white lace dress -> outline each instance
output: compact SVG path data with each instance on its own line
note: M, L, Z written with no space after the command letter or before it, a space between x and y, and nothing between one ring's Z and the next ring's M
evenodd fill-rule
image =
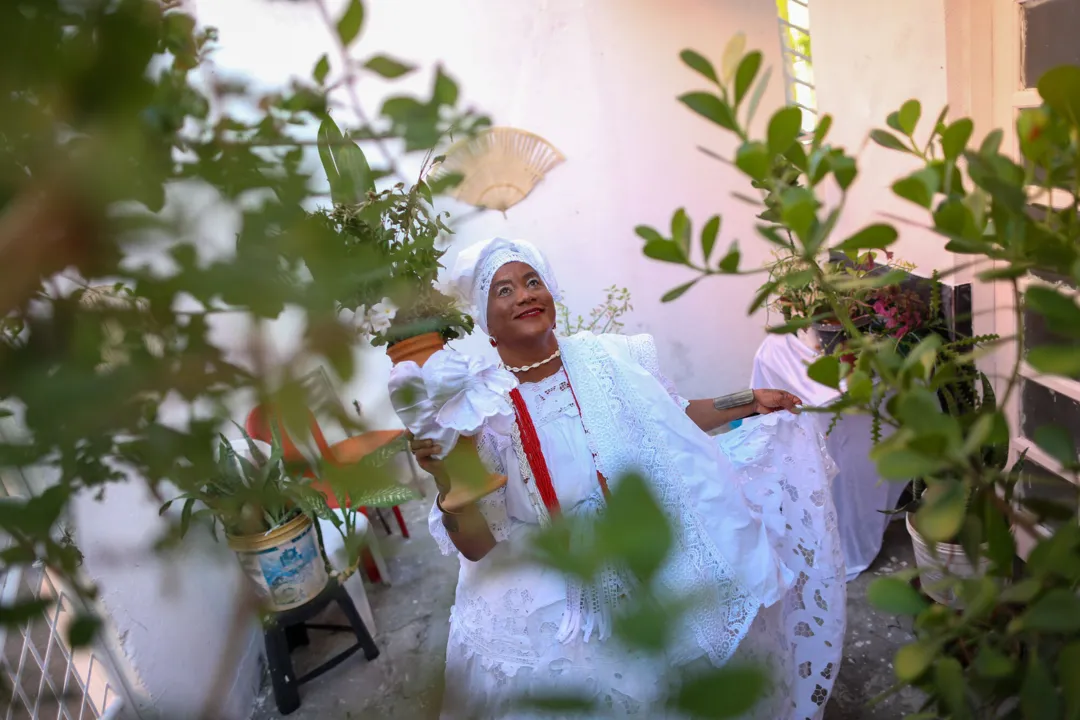
M578 633L565 643L555 637L566 620L568 584L563 573L520 561L540 523L509 442L487 433L479 443L487 464L507 474L508 485L479 504L498 542L487 556L475 564L462 558L455 604L451 612L442 718L530 718L533 713L514 704L522 695L584 693L597 702L601 717L669 717L663 706L666 690L664 679L672 665L688 659L651 656L623 647L614 637L603 640ZM787 471L799 471L827 489L828 474L818 438L805 432L814 424L782 420L776 414L727 435L726 455L743 477L713 479L747 495L747 501L760 515L773 514L761 521L772 528L774 551L781 553L794 581L784 598L763 609L756 601L734 612L755 618L734 657L754 659L771 666L776 684L768 702L756 709L754 717L763 719L819 717L838 665L843 633L842 557L838 583L832 581L838 554L829 546L828 493L818 494L812 502L807 482L788 481ZM561 371L541 382L519 386L537 431L563 514L595 513L604 504L592 452L566 372ZM456 553L433 506L428 526L445 554ZM662 383L677 404L686 405L656 368L641 364ZM807 589L816 590L817 613L807 612ZM829 550L829 567L814 568L814 552L824 556Z

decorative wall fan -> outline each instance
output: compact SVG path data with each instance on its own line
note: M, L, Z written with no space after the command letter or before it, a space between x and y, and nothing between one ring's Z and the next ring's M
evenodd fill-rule
M492 127L469 139L460 141L449 148L443 161L434 173L434 179L461 174L462 180L449 194L457 199L475 206L504 211L523 200L548 172L564 160L564 156L545 139L527 131L506 127Z

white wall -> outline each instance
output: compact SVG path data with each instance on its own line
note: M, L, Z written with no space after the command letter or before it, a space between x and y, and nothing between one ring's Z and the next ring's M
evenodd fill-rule
M819 110L834 115L830 141L845 146L858 156L860 175L852 189L839 229L838 239L871 222L892 222L901 233L896 248L899 258L917 264L919 274L928 275L935 269L953 268L954 256L944 250L945 240L930 231L883 217L882 213L893 213L926 227L930 214L892 194L891 183L920 167L918 160L867 142L871 129L886 128L885 118L909 99L919 99L923 108L922 132L916 135L921 138L947 103L945 0L912 0L900 3L883 0L814 0L811 6L811 37L815 80Z
M739 237L747 266L761 265L769 251L753 232L751 213L729 193L749 187L737 174L694 149L699 143L727 155L734 150L726 134L692 115L674 97L703 84L679 62L678 51L690 46L717 60L729 36L745 31L749 47L761 48L778 72L758 114L765 118L784 101L779 79L779 41L774 3L733 0L684 0L662 3L645 0L549 0L545 2L372 0L355 56L387 52L429 67L440 60L460 82L465 101L492 115L497 124L521 127L544 136L568 157L526 201L502 216L493 212L460 226L455 248L495 235L527 238L541 245L550 256L573 312L585 313L603 298L603 288L615 284L630 287L636 309L626 328L656 334L666 369L687 396L707 396L734 390L747 383L753 354L763 335L764 317L747 318L744 311L761 278L725 278L703 283L674 304L660 306L659 296L690 277L689 272L644 259L633 226L643 223L666 227L675 208L685 205L699 228L712 213L724 214L723 245ZM245 72L274 87L307 73L318 56L331 48L314 9L303 3L265 3L258 0L196 1L199 21L220 29L221 49L214 57L219 68ZM358 398L374 426L397 426L384 391L389 364L381 350L364 354L364 378L343 390L345 402ZM364 102L373 111L391 86L373 78L360 86ZM481 336L460 343L465 351L492 352ZM425 92L430 78L425 72L412 79L410 87Z
M215 543L201 527L193 528L181 547L171 553L158 553L153 546L166 530L166 521L158 516L159 503L139 478L110 485L100 501L85 492L74 501L73 514L77 543L85 557L83 568L100 590L100 601L116 631L118 644L136 680L137 705L166 717L201 717L216 683L224 682L220 703L209 716L231 720L247 719L261 683L262 636L249 608L239 620L235 609L244 596L242 571L231 552L221 543Z

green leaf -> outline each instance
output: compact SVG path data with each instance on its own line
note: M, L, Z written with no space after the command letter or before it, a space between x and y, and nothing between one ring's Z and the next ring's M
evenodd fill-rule
M735 165L747 175L755 180L764 180L771 172L773 160L768 147L764 143L757 141L751 141L742 144L736 152Z
M408 64L386 55L381 54L371 57L364 65L365 68L387 79L396 79L412 72L416 69L415 65Z
M985 136L980 146L979 153L983 155L994 155L998 153L1004 136L1002 129L994 129Z
M647 242L666 241L666 239L656 230L650 226L642 225L635 226L635 234L636 234Z
M692 224L684 208L680 208L672 215L671 226L672 241L679 249L684 258L689 258L692 230Z
M1080 641L1074 641L1065 647L1058 655L1058 679L1061 685L1063 698L1065 702L1065 720L1080 720Z
M772 67L766 69L756 86L751 96L747 106L746 120L747 126L751 123L759 106L772 74Z
M745 51L746 43L746 37L744 33L738 32L730 39L725 47L722 57L721 70L723 76L723 80L726 84L731 81L737 69L738 65Z
M1040 79L1037 85L1039 94L1048 105L1070 121L1074 128L1080 127L1080 68L1073 65L1062 65L1046 72Z
M925 208L930 208L935 194L939 188L939 175L931 169L926 168L895 182L892 187L894 193L898 196L908 200Z
M796 141L801 130L802 120L802 113L800 108L795 106L788 106L779 110L774 114L769 123L767 133L769 151L775 155L782 154Z
M715 94L704 92L692 92L682 95L677 99L699 115L728 130L734 131L737 126L731 106Z
M898 578L884 577L873 581L867 589L867 601L876 608L886 613L897 615L917 615L929 606L927 600L907 582Z
M831 159L831 163L834 176L841 189L847 190L854 181L857 175L857 166L854 158L841 154L834 154Z
M813 133L812 147L817 148L823 143L833 123L832 115L824 114L820 119Z
M605 557L613 558L630 569L639 580L647 584L662 565L672 545L672 535L667 518L641 476L631 474L620 478L611 489L605 512L597 523L597 543Z
M747 315L752 314L762 307L768 300L771 295L781 284L776 281L769 281L759 289L747 311Z
M909 480L930 475L940 470L942 464L940 460L905 448L890 448L873 453L881 477L888 480Z
M1069 467L1077 464L1077 453L1072 437L1069 431L1059 425L1046 425L1038 428L1035 432L1033 438L1037 445L1064 466Z
M956 658L945 657L938 660L935 667L935 684L945 705L951 713L951 720L963 720L972 716L966 698L966 686L963 669Z
M711 669L686 681L678 690L673 702L673 708L694 718L711 719L736 718L747 714L763 695L768 683L767 677L762 669L752 666L729 663L720 668Z
M313 77L316 83L320 85L324 84L325 80L329 73L330 69L330 65L328 57L325 52L319 59L313 69Z
M648 241L644 247L643 252L648 257L659 261L685 265L687 261L686 257L681 250L674 242L665 239Z
M1001 603L1021 604L1025 605L1030 603L1042 590L1042 584L1039 580L1032 578L1028 578L1007 586L1001 592L1000 599Z
M613 630L616 636L631 647L654 653L663 651L667 646L673 625L669 613L669 609L655 602L635 598L635 602L630 607L629 611L616 617Z
M735 75L734 89L735 95L735 106L738 107L744 99L759 71L762 61L762 54L757 51L753 51L744 56L740 63Z
M364 19L364 7L361 0L349 0L348 5L343 15L337 24L337 31L343 45L347 48L358 35L362 27Z
M192 511L195 502L195 498L187 498L183 504L180 523L180 537L184 537L188 530L190 523Z
M848 254L858 254L860 250L871 250L887 248L897 240L898 234L895 228L887 224L872 224L862 229L838 245L835 249Z
M16 602L11 605L0 605L0 615L3 619L2 623L5 628L24 624L39 617L52 604L51 600L36 598Z
M834 356L823 356L810 365L807 369L808 377L812 380L833 389L838 389L840 385L840 364L839 359Z
M527 710L536 711L530 714L550 715L560 717L569 717L575 715L581 715L585 717L594 717L597 711L596 703L585 694L552 690L545 691L543 695L524 697L513 704L517 707Z
M896 150L910 153L911 151L899 138L885 130L876 129L871 132L870 136L873 141L879 145L888 149Z
M1008 521L1000 509L996 507L991 503L985 503L984 510L983 524L988 546L988 556L994 564L995 570L999 575L1011 576L1016 549L1015 540ZM1006 588L1003 593L1008 593L1011 588Z
M914 525L921 535L930 542L948 542L956 538L963 524L967 501L967 493L965 485L959 481L948 480L936 482L924 492L922 505L914 519Z
M873 387L873 383L869 374L861 370L856 370L848 377L847 384L847 394L853 400L860 403L865 403L870 401L872 397Z
M1015 670L1015 661L999 651L984 645L978 652L973 665L975 672L983 678L992 679L999 679L1009 677Z
M805 243L810 242L810 235L816 216L818 201L812 191L801 187L793 187L785 190L780 197L780 206L782 221Z
M1028 666L1020 690L1020 706L1025 720L1046 720L1050 718L1060 718L1060 712L1057 688L1047 668L1036 652L1032 652L1029 657Z
M448 75L443 70L441 66L437 68L433 88L433 99L436 105L452 106L456 104L459 96L459 88L457 83Z
M333 199L336 204L357 204L365 199L368 192L375 191L374 178L363 151L353 142L345 138L332 118L326 116L320 126L317 141L320 158L329 179Z
M674 301L680 297L697 283L700 278L696 279L678 286L669 291L662 296L661 302L666 303Z
M737 242L733 241L729 247L729 250L719 262L717 267L719 272L727 274L734 274L738 272L738 267L741 256Z
M942 134L941 139L942 149L947 159L954 160L960 157L966 149L973 132L973 121L968 118L962 118L949 125Z
M782 335L785 334L793 334L809 327L813 324L813 319L804 317L797 317L781 325L777 326L767 327L767 333L772 334Z
M1080 376L1080 345L1041 345L1030 350L1027 359L1029 364L1038 371L1045 374L1072 377Z
M1040 598L1018 619L1019 627L1029 631L1053 633L1072 633L1080 631L1080 598L1070 589L1056 588L1050 590Z
M894 672L899 680L910 683L916 680L926 672L938 653L938 645L927 640L920 640L904 646L898 650L894 658Z
M719 84L720 82L719 78L712 63L705 57L693 50L687 49L680 52L680 57L683 63L693 70L697 72L713 82Z
M709 219L702 230L701 237L702 250L705 264L708 265L709 260L713 251L721 226L721 217L717 215Z
M900 109L897 117L899 125L899 129L904 133L909 136L913 135L921 115L921 104L916 100L912 99L905 102Z
M1043 315L1046 319L1051 330L1058 334L1070 334L1075 335L1080 333L1080 308L1072 296L1052 287L1041 285L1033 285L1027 289L1024 300L1026 307Z
M90 615L78 615L72 622L68 629L68 639L71 649L79 648L89 646L93 641L99 628L101 627L101 622L98 617Z

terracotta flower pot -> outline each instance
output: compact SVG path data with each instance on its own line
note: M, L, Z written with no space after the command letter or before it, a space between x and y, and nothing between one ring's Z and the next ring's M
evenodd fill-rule
M402 340L387 347L386 352L394 365L407 361L413 361L422 366L434 354L445 346L445 342L439 332L429 332Z

